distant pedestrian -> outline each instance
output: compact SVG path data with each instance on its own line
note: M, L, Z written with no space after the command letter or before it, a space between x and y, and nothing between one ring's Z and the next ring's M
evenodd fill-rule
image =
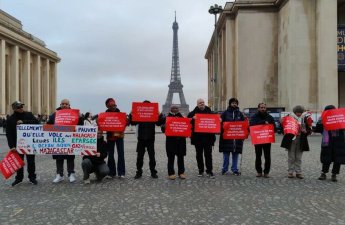
M83 117L83 121L85 126L97 126L97 124L96 124L95 120L92 119L92 114L90 112L86 112L84 116Z

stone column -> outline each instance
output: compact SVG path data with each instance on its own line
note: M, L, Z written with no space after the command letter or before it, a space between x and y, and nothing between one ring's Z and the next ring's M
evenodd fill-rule
M34 68L32 69L34 70L33 75L33 86L32 84L33 90L33 94L32 98L33 98L32 112L35 114L41 114L41 59L39 55L38 54L35 58L33 65Z
M43 104L44 108L42 109L42 113L47 114L48 114L50 110L49 106L50 92L50 83L49 79L50 71L49 59L45 59L43 63L44 63L44 68L45 68L43 77L44 77L42 85L43 87L42 91L43 90L44 90L42 94L44 95L43 101L44 100Z
M56 107L57 88L57 64L56 62L52 62L51 68L50 85L51 85L50 88L51 97L50 106L50 113L54 112Z
M10 79L10 83L9 87L10 93L10 104L15 101L19 100L19 61L18 63L19 57L19 47L17 46L13 46L12 51L11 60Z
M0 114L6 114L6 94L6 90L5 65L5 47L6 43L4 40L0 40Z
M31 78L30 69L31 55L30 51L26 51L23 55L23 62L24 66L23 67L23 75L22 79L24 79L20 82L23 82L23 102L25 103L26 109L26 110L30 111L32 110L31 103Z

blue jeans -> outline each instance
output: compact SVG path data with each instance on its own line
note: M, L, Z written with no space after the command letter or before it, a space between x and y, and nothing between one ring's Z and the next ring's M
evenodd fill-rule
M108 141L108 162L107 162L109 169L109 175L112 176L116 176L116 167L114 155L115 149L115 143L116 145L118 156L118 161L117 166L118 176L125 175L125 167L124 148L124 142L123 138L120 138L114 141Z
M223 152L223 165L222 172L224 172L224 173L228 171L229 165L230 152ZM234 172L238 172L238 159L239 153L236 153L232 152L232 160L231 171Z

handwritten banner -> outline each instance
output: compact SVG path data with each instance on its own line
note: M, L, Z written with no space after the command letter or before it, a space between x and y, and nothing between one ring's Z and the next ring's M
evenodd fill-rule
M287 134L292 134L296 136L299 133L300 125L293 117L289 116L284 116L282 120L282 124L284 133L284 135Z
M132 105L132 121L139 122L157 122L158 120L159 112L158 108L158 103L149 103L133 102Z
M79 117L79 110L77 109L64 109L56 111L55 118L55 125L78 125Z
M125 129L127 124L127 118L126 113L118 112L107 112L103 113L100 113L98 117L98 125L100 130L105 131L124 132Z
M195 132L206 133L220 133L220 115L218 114L195 114L196 119L195 120L195 125L194 130Z
M10 178L14 173L24 166L24 162L21 158L17 152L9 151L5 157L0 163L0 170L4 177L6 179Z
M186 118L172 117L168 117L166 118L166 122L165 135L168 136L188 137L192 136L191 135L191 128L192 130L191 122L191 118Z
M269 124L265 125L260 125L250 126L250 132L252 144L257 145L257 144L261 144L274 143L275 141L274 127L273 124Z
M226 122L223 123L223 131L224 129L223 135L223 139L247 139L248 137L248 130L249 124L247 119L246 121L242 121Z
M22 154L30 154L53 155L95 155L97 152L97 127L89 126L76 126L71 130L71 126L41 125L17 125L17 151Z
M322 123L325 129L329 131L332 130L345 129L345 108L341 108L337 109L327 110L322 113Z

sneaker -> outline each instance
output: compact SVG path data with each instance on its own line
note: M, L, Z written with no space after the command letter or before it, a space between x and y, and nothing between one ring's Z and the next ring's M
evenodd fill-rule
M69 182L72 183L76 181L76 178L74 173L71 173L69 177Z
M269 174L264 174L264 178L269 178Z
M86 185L91 183L90 178L89 178L85 180L84 179L84 184L86 184Z
M293 173L288 173L288 178L293 178L293 176L294 178ZM296 174L296 176L297 176L297 175Z
M151 177L155 179L159 178L157 177L159 176L155 173L150 175L152 176Z
M121 175L120 174L119 179L125 179L126 178L125 175Z
M236 176L240 176L240 172L236 171L232 173L232 174Z
M321 173L320 178L319 176L318 180L326 180L326 174L325 173Z
M200 173L196 176L200 177L203 177L204 173L203 172L198 172Z
M215 179L215 177L213 173L214 172L209 172L211 173L208 173L209 178L211 179Z
M296 174L296 178L303 179L304 179L303 175L301 174Z
M262 177L264 175L261 173L257 173L256 177Z
M171 174L168 178L171 180L175 180L176 179L176 175L174 173L172 176Z
M136 173L135 177L134 178L134 179L138 179L142 177L142 174Z
M226 175L227 173L227 171L223 171L223 169L221 173L222 175Z
M336 174L332 174L331 179L331 181L336 182L337 182Z
M38 183L36 179L37 178L32 178L28 180L34 185L37 185Z
M111 179L115 178L115 175L108 175L104 178L107 179Z
M22 181L23 180L18 180L16 178L12 184L11 183L12 187L18 185L16 184L20 184Z
M179 175L179 178L182 179L186 179L186 175L182 173L182 174Z
M64 180L64 177L59 174L57 174L55 180L54 178L53 183L58 183Z

